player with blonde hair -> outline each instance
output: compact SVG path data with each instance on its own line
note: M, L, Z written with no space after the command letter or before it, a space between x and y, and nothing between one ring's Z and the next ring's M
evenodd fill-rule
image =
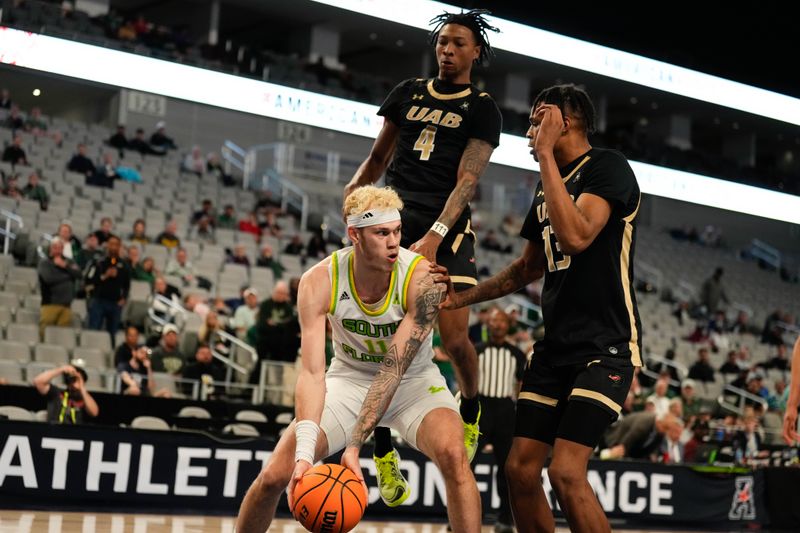
M298 295L298 309L301 327L301 370L296 386L296 419L284 433L264 469L251 486L242 503L236 528L239 533L267 530L282 493L288 484L290 506L293 486L314 463L343 449L342 463L364 481L359 464L359 450L378 422L399 432L404 440L424 453L440 468L446 484L448 517L455 531L470 533L481 531L481 502L463 443L463 427L456 403L432 359L432 331L446 287L434 282L428 263L422 256L400 247L402 202L392 189L368 186L353 190L343 203L352 247L341 249L307 271L301 279ZM325 319L331 321L335 358L325 372Z

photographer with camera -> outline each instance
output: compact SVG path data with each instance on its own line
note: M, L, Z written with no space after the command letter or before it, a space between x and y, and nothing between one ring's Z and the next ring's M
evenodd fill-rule
M47 421L51 423L76 425L83 423L85 414L95 418L99 412L99 406L86 388L87 375L80 360L74 360L71 364L42 372L34 378L33 383L39 393L48 398L47 413ZM65 389L49 383L59 375L64 375Z

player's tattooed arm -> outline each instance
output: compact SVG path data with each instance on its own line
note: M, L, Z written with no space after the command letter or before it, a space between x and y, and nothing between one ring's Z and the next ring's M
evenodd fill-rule
M461 158L458 171L456 188L452 191L440 216L437 220L448 227L453 226L474 196L479 179L488 164L494 148L487 142L473 138L468 141Z
M521 256L516 259L496 275L465 291L457 293L457 308L494 299L516 292L528 284L544 275L545 256L542 246L528 241Z
M445 285L434 283L431 274L425 274L416 283L416 296L411 307L395 333L392 344L385 355L381 366L372 383L364 401L348 445L359 449L372 432L385 413L398 387L403 376L411 364L429 333L439 313L439 305L443 300L446 293Z

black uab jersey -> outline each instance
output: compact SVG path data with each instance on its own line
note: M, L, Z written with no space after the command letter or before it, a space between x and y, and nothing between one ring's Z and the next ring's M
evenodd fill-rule
M490 95L469 84L451 84L438 79L410 79L402 82L393 89L377 112L398 126L399 132L394 157L386 173L386 183L398 192L406 207L429 214L431 225L440 214L457 181L457 172L462 155L469 139L475 138L485 141L494 147L498 146L502 120L498 107Z
M634 366L641 366L641 326L632 283L636 229L635 220L639 209L640 191L635 175L624 156L617 151L594 148L560 170L567 191L576 202L581 193L591 193L607 200L613 208L609 220L591 244L575 257L562 254L550 223L541 181L537 186L533 203L519 235L530 241L543 244L547 263L542 298L542 307L545 330L544 338L535 345L535 357L546 356L556 365L582 363L593 356L601 355L624 358Z

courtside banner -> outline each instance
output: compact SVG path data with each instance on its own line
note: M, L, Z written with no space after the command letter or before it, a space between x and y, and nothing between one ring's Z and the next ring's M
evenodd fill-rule
M246 490L270 456L274 441L248 438L224 441L202 433L153 431L89 426L58 426L41 423L1 421L0 426L0 508L26 507L92 510L112 508L135 511L169 510L192 514L235 514ZM590 465L590 481L608 517L638 524L692 524L719 527L743 527L749 524L768 525L762 472L742 474L712 474L696 472L689 468L637 463L597 461ZM411 488L411 495L402 507L392 510L380 502L370 448L363 449L362 465L370 491L366 516L405 519L409 516L445 519L445 482L436 466L412 449L401 449L402 467ZM500 505L495 479L496 469L490 455L481 454L474 472L487 514ZM545 488L552 505L556 502L548 479L544 477ZM279 509L284 513L288 511L284 498Z

